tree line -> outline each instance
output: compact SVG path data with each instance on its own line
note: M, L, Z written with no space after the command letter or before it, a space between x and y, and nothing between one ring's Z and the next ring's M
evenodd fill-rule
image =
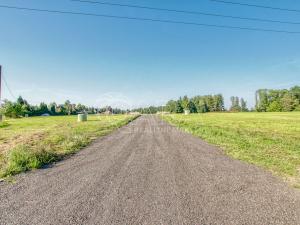
M247 102L242 98L235 96L230 97L231 105L229 109L225 109L224 102L224 98L222 94L197 96L190 98L187 96L183 96L176 100L171 100L167 102L165 106L153 106L134 109L130 111L148 114L154 114L158 112L183 113L186 109L191 113L222 112L222 111L241 112L253 111L262 112L279 112L300 111L300 86L295 86L289 89L260 89L255 92L255 100L256 102L255 107L249 110L247 107ZM54 102L49 104L43 103L43 102L38 105L31 105L24 99L20 96L15 103L6 99L0 108L0 113L5 116L14 118L27 116L39 116L44 114L55 115L74 115L85 112L91 114L102 113L107 112L115 114L121 114L128 113L130 110L124 110L117 108L114 109L109 106L101 108L90 107L80 104L73 104L68 100L63 104L58 104Z
M230 98L231 104L229 108L225 110L224 102L224 98L222 94L211 95L195 96L189 99L188 96L183 96L176 100L169 100L165 106L157 106L159 107L152 106L143 108L135 109L133 110L146 114L151 114L159 112L182 113L187 109L191 113L221 112L223 111L236 112L245 112L250 111L263 112L300 111L300 86L295 86L289 89L261 89L257 90L255 95L256 103L254 108L250 109L247 107L247 103L244 99L237 96L233 96Z
M285 111L283 112L296 111L300 111L300 86L295 86L289 89L261 89L257 90L255 95L256 105L255 104L256 111L261 112L278 112Z
M138 112L142 114L155 114L162 111L165 111L165 108L166 110L165 106L151 106L147 107L142 107L130 110L133 112Z
M221 93L216 95L213 95L197 96L190 98L186 97L188 96L181 97L177 100L171 100L167 102L166 106L166 110L171 113L182 113L185 111L183 110L188 110L192 113L199 113L214 112L223 111L225 110L224 103L224 99Z
M58 104L54 102L47 104L42 102L38 105L31 105L24 99L20 96L15 102L5 100L0 109L0 113L8 117L15 118L29 116L54 115L75 115L79 113L86 113L91 114L102 113L107 112L115 114L122 114L127 112L126 110L122 110L117 108L114 109L110 106L102 108L89 107L82 104L73 104L68 100L63 104Z
M171 100L167 102L165 106L153 106L133 109L132 111L137 112L144 114L154 114L159 112L182 113L185 111L183 110L188 110L192 113L201 113L210 112L225 111L224 103L224 99L222 95L218 94L219 95L194 96L196 97L190 98L186 96L181 97L177 100Z

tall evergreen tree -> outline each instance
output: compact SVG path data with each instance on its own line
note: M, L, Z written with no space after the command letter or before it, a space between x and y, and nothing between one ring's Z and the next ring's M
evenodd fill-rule
M176 101L176 105L175 112L178 113L183 113L183 108L181 104L181 101Z

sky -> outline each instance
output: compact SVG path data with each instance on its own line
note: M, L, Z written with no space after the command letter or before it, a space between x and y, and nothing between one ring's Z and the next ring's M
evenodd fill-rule
M287 88L300 83L300 34L291 34L228 29L222 28L115 19L109 18L22 11L0 7L0 63L3 67L3 74L10 90L4 84L2 98L13 100L20 94L32 104L37 104L42 101L47 103L52 102L62 103L67 99L74 103L82 103L87 105L100 107L109 105L125 109L153 105L163 105L169 100L185 95L191 96L222 93L228 108L230 96L244 97L251 108L254 104L254 92L260 88ZM66 0L0 0L1 5L102 14L170 20L230 26L236 26L295 31L300 31L300 24L286 24L251 21L169 12L83 3ZM132 4L153 7L223 14L228 15L300 22L300 13L234 5L214 2L209 0L106 0L113 3ZM300 9L300 1L288 0L233 0L238 2L273 6L285 8Z

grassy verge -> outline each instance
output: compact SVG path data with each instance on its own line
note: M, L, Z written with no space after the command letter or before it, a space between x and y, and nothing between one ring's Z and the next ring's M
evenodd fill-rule
M169 115L163 116L163 119L172 124L183 129L188 132L200 137L208 142L219 146L229 155L234 158L241 160L260 166L269 170L276 174L286 178L294 187L300 187L300 112L294 112L292 113L215 113L187 115Z
M98 137L105 135L135 119L135 116L127 115L103 116L98 116L94 115L89 117L88 122L78 123L76 116L41 117L7 120L0 124L0 177L4 177L14 175L21 172L42 167L42 166L59 160L66 156L74 153L86 146L93 140Z

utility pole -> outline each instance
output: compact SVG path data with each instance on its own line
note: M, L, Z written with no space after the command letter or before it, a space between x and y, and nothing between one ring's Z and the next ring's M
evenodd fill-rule
M2 67L0 64L0 107L2 103L2 95L1 97L2 91Z
M0 109L2 105L2 94L1 96L2 92L2 67L0 64ZM0 122L2 122L2 115L0 112Z

